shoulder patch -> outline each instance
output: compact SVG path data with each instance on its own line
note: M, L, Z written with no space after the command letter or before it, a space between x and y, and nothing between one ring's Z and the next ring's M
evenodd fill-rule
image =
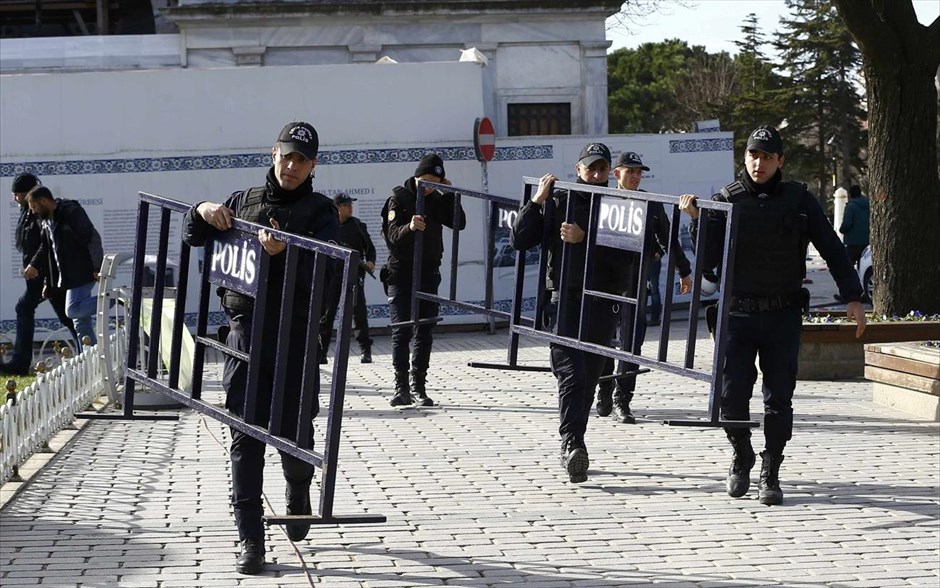
M396 217L396 213L394 209L390 209L387 214L387 220L390 222L394 221L395 217Z

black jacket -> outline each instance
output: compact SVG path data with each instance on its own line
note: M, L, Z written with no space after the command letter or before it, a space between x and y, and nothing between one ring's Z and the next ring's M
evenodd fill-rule
M383 234L389 251L388 270L393 280L395 275L409 275L413 272L414 246L414 235L408 226L416 210L416 180L410 177L403 185L396 188L386 202L382 212L383 220ZM455 207L454 194L434 191L426 195L424 213L426 224L423 237L422 275L439 270L443 254L443 226L456 230L463 230L466 225L466 217L462 207ZM457 226L454 225L455 208L458 214Z
M625 259L623 250L597 245L591 285L593 289L613 294L621 294L636 287L637 267ZM544 218L544 206L530 200L522 208L511 227L510 242L514 249L524 251L541 244ZM564 242L559 237L561 225L565 220L567 207L567 190L557 190L553 193L554 209L552 220L551 247L548 253L548 266L547 289L558 290L560 286L560 269ZM567 285L570 291L582 290L587 248L587 238L578 243L569 245L572 251ZM587 232L589 226L590 193L572 191L571 195L575 200L573 222Z
M39 221L43 228L41 245L34 258L37 262L45 266L47 279L46 286L69 289L86 284L95 280L95 274L100 271L103 255L101 239L85 211L77 201L57 198L51 221Z
M338 215L331 199L322 194L313 191L310 177L293 191L282 190L274 177L272 166L268 172L262 196L262 214L277 219L283 231L326 242L337 243L339 234ZM313 275L313 255L302 254L298 261L298 274L295 286L295 294L301 303L295 304L294 309L298 315L306 315L308 308L306 302L309 298ZM212 228L196 211L199 202L183 216L182 240L191 246L203 246ZM284 261L285 255L272 257L267 284L269 293L266 312L270 315L280 307L280 291L283 283ZM234 192L223 204L233 210L237 218L261 223L259 218L245 218L244 201L250 191L263 189L259 188ZM244 308L236 308L237 299L246 297L233 292L227 292L223 299L223 306L237 310L248 310L250 303ZM331 264L327 264L328 271Z
M745 297L793 294L802 288L801 276L805 274L805 244L811 242L824 259L842 295L847 302L860 301L862 294L862 288L857 274L847 258L844 247L815 197L802 184L782 181L780 171L764 185L753 184L746 172L741 172L738 179L747 192L739 197L755 200L784 198L784 189L789 193L799 192L796 199L796 212L801 220L799 230L804 232L804 246L793 251L796 263L802 265L802 271L789 277L786 286L778 286L773 294L759 291L753 286L754 276L778 268L768 267L766 261L775 255L778 236L767 234L761 243L750 240L748 255L736 255L731 295ZM723 249L726 215L721 212L706 210L705 229L707 233L704 267L707 271L719 267ZM693 242L697 243L697 222L691 224ZM729 201L720 192L711 198L716 201ZM739 216L741 224L749 222L749 217L743 214ZM763 262L763 267L755 267Z
M376 250L367 229L366 224L356 217L348 217L345 223L340 224L339 231L339 243L344 246L359 252L361 261L369 261L375 263L376 259Z
M46 263L37 257L43 241L42 228L37 219L32 213L27 205L23 204L20 208L20 213L16 228L16 249L22 253L22 267L32 266L43 274L48 270Z

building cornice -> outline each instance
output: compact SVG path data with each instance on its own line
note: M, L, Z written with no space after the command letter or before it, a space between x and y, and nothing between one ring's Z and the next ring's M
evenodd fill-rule
M482 20L488 20L495 16L520 15L531 16L565 14L571 16L602 14L605 18L619 11L623 0L408 0L386 1L356 0L334 1L314 0L294 1L232 0L181 0L180 5L163 9L163 13L172 20L183 25L187 22L215 19L232 19L240 21L258 21L287 18L325 18L371 17L460 16L464 21L468 17L478 17Z

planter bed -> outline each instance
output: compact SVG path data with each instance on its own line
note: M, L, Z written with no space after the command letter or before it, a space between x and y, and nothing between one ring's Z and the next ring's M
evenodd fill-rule
M865 372L865 344L933 340L940 340L940 321L898 321L894 322L869 322L861 338L855 339L856 324L852 322L842 323L803 323L799 361L798 379L809 380L832 380L863 377Z

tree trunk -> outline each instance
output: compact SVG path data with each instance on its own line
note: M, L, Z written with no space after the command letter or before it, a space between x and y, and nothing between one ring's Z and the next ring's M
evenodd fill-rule
M923 63L898 64L886 70L866 61L865 70L868 90L870 123L869 146L869 175L872 210L871 233L875 287L874 303L876 311L890 315L907 313L912 310L934 313L940 312L940 182L938 176L936 151L937 121L937 94L934 82L936 67Z
M887 314L905 314L913 310L929 313L940 313L940 186L937 155L937 91L934 80L940 60L940 17L927 27L919 23L910 0L833 0L860 48L863 56L869 103L869 193L872 205L871 234L872 258L875 284L874 305L877 312Z

